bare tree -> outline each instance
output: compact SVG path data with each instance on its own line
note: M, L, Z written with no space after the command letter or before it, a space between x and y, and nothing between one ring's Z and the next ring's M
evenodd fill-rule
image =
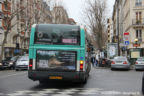
M88 0L87 3L88 5L85 11L84 12L85 15L87 19L85 21L87 25L89 30L91 31L93 40L94 40L97 46L97 49L102 50L103 46L104 46L107 39L106 36L106 29L105 31L106 23L105 18L106 2L103 0Z
M2 62L2 57L4 53L4 46L7 40L8 35L12 28L18 24L17 20L15 23L11 23L11 22L21 11L21 9L18 9L14 10L11 12L10 4L8 0L5 0L4 3L5 8L8 8L6 10L8 11L5 12L4 21L5 21L3 26L4 30L4 34L3 39L1 46L0 62Z

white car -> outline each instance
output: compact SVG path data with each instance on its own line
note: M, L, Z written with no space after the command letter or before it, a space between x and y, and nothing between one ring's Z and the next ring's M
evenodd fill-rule
M15 69L16 71L24 69L28 70L26 69L28 69L29 61L29 57L27 56L23 56L19 57L16 63Z
M135 68L136 72L138 70L144 70L144 57L139 57L136 62L135 64Z
M131 65L130 64L130 63L126 57L122 56L119 56L115 57L111 63L111 70L116 69L125 69L129 70Z

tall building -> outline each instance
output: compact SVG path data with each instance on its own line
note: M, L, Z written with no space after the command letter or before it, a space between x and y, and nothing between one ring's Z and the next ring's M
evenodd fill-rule
M131 57L129 58L136 58L140 56L144 56L144 25L144 4L143 0L116 0L115 3L115 8L113 12L113 17L113 22L118 21L118 23L114 23L114 26L118 25L117 26L114 30L114 32L116 28L117 32L119 29L120 42L125 44L127 48L126 56L127 55ZM125 33L129 33L127 35L126 37ZM124 42L127 40L129 42ZM114 13L118 13L116 14L114 14Z
M108 18L107 21L107 29L108 39L108 43L112 43L113 37L113 22L111 18Z
M66 10L63 6L55 6L52 11L52 16L53 20L52 18L52 23L57 24L69 24L69 19L68 14Z
M30 36L31 27L33 24L46 23L50 23L52 22L52 18L51 13L49 7L43 0L0 0L0 37L2 37L2 39L0 39L0 55L2 52L2 44L4 44L3 57L0 57L1 58L3 58L20 54L22 55L24 52L28 53L29 40ZM2 43L5 37L5 39L6 39L4 43Z
M0 39L1 37L0 42L0 55L1 53L2 48L1 50L2 43L4 38L3 39L4 35L4 30L2 25L3 17L4 19L3 8L3 0L0 0Z
M112 22L113 20L113 33L112 42L115 43L117 42L117 37L118 36L117 32L118 34L117 29L117 8L118 10L117 2L115 2L113 9Z

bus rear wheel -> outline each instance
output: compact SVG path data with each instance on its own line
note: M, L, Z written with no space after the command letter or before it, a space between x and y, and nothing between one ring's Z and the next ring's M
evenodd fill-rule
M86 84L87 82L87 78L85 77L81 82L81 84Z
M39 80L39 82L42 86L42 84L46 84L47 82L43 80Z

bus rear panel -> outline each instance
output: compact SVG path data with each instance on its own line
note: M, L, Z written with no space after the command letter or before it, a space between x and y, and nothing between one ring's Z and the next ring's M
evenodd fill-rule
M54 24L40 24L38 25L33 25L31 33L30 43L29 52L29 64L28 77L33 80L35 81L37 80L41 81L46 80L44 81L51 80L63 80L76 81L80 81L80 82L85 80L89 72L87 72L87 65L85 62L85 44L84 31L81 30L79 26L70 25Z

